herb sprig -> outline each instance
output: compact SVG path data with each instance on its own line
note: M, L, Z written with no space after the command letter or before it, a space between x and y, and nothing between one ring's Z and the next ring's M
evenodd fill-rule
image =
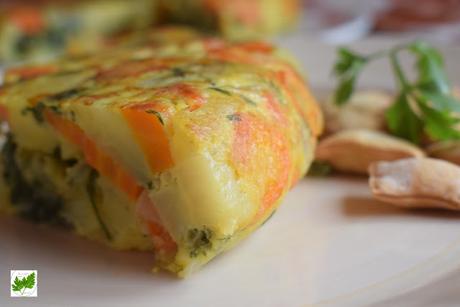
M338 58L333 71L339 82L335 94L335 104L340 105L345 104L353 94L358 77L366 65L375 60L388 57L396 81L398 93L394 102L385 115L388 128L392 134L418 144L425 133L434 140L460 139L460 131L455 127L460 121L460 101L452 95L452 89L444 70L444 63L441 54L432 46L425 42L418 41L394 47L390 49L366 55L356 53L346 48L339 48L338 53ZM415 68L418 77L413 81L408 78L399 60L400 52L407 52L415 56Z

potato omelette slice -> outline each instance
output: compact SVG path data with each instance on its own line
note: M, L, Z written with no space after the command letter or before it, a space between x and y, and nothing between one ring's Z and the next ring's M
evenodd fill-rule
M315 101L298 72L277 48L262 42L229 43L220 39L190 35L172 35L170 40L156 39L153 33L151 41L136 46L116 48L93 55L66 58L40 66L27 66L14 69L7 74L15 80L0 88L0 114L10 127L1 158L0 210L41 223L61 225L80 235L122 250L131 249L155 252L156 266L184 276L194 271L256 229L271 216L288 190L304 175L311 162L318 134L322 131L322 117Z

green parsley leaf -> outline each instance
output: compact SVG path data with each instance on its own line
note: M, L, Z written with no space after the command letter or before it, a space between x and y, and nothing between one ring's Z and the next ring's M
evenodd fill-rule
M356 79L355 75L352 75L352 76L342 79L335 93L335 101L337 105L341 105L347 102L350 98L353 92L355 87Z
M426 100L430 102L432 106L438 110L443 111L459 113L460 115L460 100L459 100L453 96L435 92L431 92L427 90L422 90L421 89L420 94L426 98Z
M418 42L413 43L409 46L409 50L414 53L417 57L416 67L419 75L417 83L422 88L446 94L450 94L450 86L444 71L442 55L434 48L428 45L427 43L418 41Z
M460 139L460 131L457 127L460 120L460 101L452 95L451 87L444 70L444 63L440 52L425 42L417 41L406 45L397 46L388 50L378 52L365 56L359 55L343 48L339 49L337 62L334 67L334 72L338 80L338 84L335 95L335 102L339 105L346 103L353 93L358 75L366 64L376 59L388 57L390 61L398 87L398 93L397 98L385 114L387 125L392 134L418 144L426 133L435 140ZM415 57L416 63L417 79L414 83L410 81L398 59L400 51L408 51Z
M460 131L455 129L455 125L459 123L460 121L459 119L454 117L447 111L441 111L431 108L425 103L420 103L419 105L424 117L425 121L425 129L429 136L437 140L441 140L460 139Z
M349 72L357 62L364 62L365 60L364 58L356 54L345 48L339 48L338 52L338 56L339 58L335 65L333 70L335 75L340 76Z
M419 143L420 141L421 134L423 131L423 123L422 121L411 108L407 95L401 94L391 107L387 110L385 115L387 122L388 127L391 133L399 137L409 140L414 143Z
M350 98L352 93L353 93L358 74L359 74L366 61L366 59L344 48L340 48L338 53L339 58L335 66L333 71L335 75L339 78L339 85L335 93L335 101L337 105L341 105L347 102Z

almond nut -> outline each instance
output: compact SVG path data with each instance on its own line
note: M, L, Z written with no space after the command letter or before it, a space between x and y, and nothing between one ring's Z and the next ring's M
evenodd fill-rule
M335 169L339 171L366 174L370 164L377 161L390 161L410 157L423 157L425 154L421 149L410 143L401 139L376 131L360 129L346 130L330 136L321 141L318 146L316 152L316 160L327 162Z
M325 117L326 129L326 133L329 134L348 129L356 129L385 130L385 119L384 115L385 111L393 102L393 96L384 91L372 90L363 90L355 93L347 103L341 106L337 106L332 95L321 104L322 109Z
M443 208L456 210L460 210L460 168L454 164L441 160L428 158L410 158L389 162L377 162L372 164L369 169L370 178L369 183L372 193L378 199L399 206L411 208Z

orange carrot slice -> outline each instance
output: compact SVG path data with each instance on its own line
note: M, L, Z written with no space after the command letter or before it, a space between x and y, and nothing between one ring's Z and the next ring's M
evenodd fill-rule
M155 242L154 243L154 244L156 248L165 252L168 254L175 253L177 250L177 245L170 236L169 234L160 224L151 222L147 222L148 229L150 234L153 236L161 239Z
M69 141L81 149L87 163L102 175L109 178L119 189L123 191L132 199L137 199L142 190L142 186L138 185L134 177L127 171L113 160L110 155L97 145L92 139L85 135L85 134L81 128L71 121L64 118L51 111L45 111L45 117L50 124Z
M149 113L146 111L128 107L121 110L131 129L138 143L141 147L146 157L152 171L157 172L165 171L173 166L173 161L169 146L169 142L166 135L162 124L159 118L154 114Z
M154 238L153 242L155 247L163 252L167 254L174 254L177 250L177 245L169 234L162 225L160 217L155 205L148 195L149 194L144 192L140 196L137 202L136 209L139 215L147 227L147 229L152 237Z
M96 144L92 139L85 135L84 131L73 122L62 117L51 111L45 111L45 117L48 123L52 126L67 139L82 150L84 156L87 163L102 175L110 179L118 188L126 193L132 200L138 200L142 193L143 189L136 181L134 177L129 174L124 168L117 164L115 160L105 151ZM154 205L148 197L144 197L141 201L144 202L148 201L149 214L155 217L147 219L145 216L141 216L147 226L149 233L154 239L154 244L157 249L169 254L173 253L177 250L177 246L167 231L161 224L159 217Z

